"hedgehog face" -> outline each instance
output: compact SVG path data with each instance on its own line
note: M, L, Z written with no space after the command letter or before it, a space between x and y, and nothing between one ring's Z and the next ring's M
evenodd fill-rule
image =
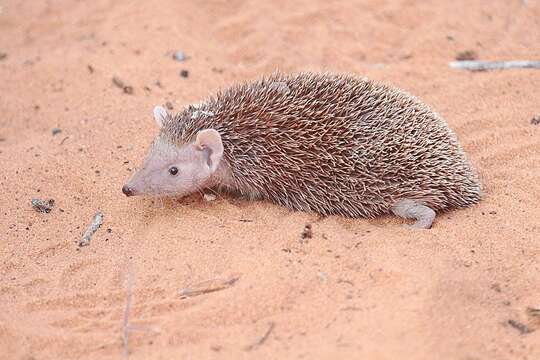
M205 129L198 132L195 142L179 147L160 136L154 140L141 169L137 171L126 185L122 189L125 195L130 196L138 195L183 196L210 186L212 176L218 168L223 152L223 147L220 134L215 129ZM166 118L162 116L165 109L161 108L153 111L159 126L163 126L163 122Z

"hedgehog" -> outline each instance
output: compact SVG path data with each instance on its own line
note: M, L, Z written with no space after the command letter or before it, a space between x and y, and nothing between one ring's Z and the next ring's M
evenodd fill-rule
M304 72L295 74L276 73L220 91L199 104L187 106L177 114L170 114L161 106L154 107L153 116L159 127L159 133L152 143L142 166L122 188L124 195L183 196L209 188L238 194L249 199L265 199L293 210L319 213L324 216L335 215L369 218L392 213L399 217L413 220L412 227L426 229L431 227L437 212L473 205L480 200L481 194L478 178L453 132L439 115L418 99L406 92L385 84L352 75Z

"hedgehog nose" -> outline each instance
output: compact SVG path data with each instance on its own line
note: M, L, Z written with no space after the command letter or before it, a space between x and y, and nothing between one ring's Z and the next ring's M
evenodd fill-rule
M133 195L133 191L128 185L124 185L122 188L122 192L127 196L131 196Z

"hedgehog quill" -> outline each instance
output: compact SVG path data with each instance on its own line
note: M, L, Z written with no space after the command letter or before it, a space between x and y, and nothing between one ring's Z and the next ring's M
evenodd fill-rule
M152 143L143 165L121 189L125 195L183 196L206 188L241 194L251 199L265 199L295 210L350 217L372 217L392 213L403 218L415 220L413 228L430 228L437 211L470 206L478 202L481 196L479 181L454 133L440 116L414 96L393 87L350 75L303 73L291 75L276 73L255 81L234 86L220 92L197 105L190 105L174 116L158 105L154 110L154 117L159 127L159 133Z

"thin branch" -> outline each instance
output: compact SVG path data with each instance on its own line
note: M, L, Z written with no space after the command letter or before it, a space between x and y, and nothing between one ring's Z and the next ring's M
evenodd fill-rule
M198 283L187 287L180 290L180 295L182 299L193 297L214 292L226 289L234 285L240 278L240 274L234 274L226 278L216 278Z
M246 351L251 351L259 347L266 342L266 341L273 330L275 326L275 323L273 322L272 321L269 325L269 327L265 334L256 342L250 345L245 348Z
M78 243L79 247L86 246L90 244L90 240L94 233L96 232L103 222L103 215L102 213L98 211L95 215L93 219L91 224L89 226L81 239Z
M519 60L509 61L484 61L469 60L465 61L453 61L449 63L450 68L474 71L498 70L507 69L516 69L531 68L540 69L540 61Z
M132 297L132 276L131 271L128 271L127 280L127 294L126 305L124 310L123 325L123 347L124 351L123 354L126 359L129 355L129 333L130 329L129 322L129 316L131 307Z

